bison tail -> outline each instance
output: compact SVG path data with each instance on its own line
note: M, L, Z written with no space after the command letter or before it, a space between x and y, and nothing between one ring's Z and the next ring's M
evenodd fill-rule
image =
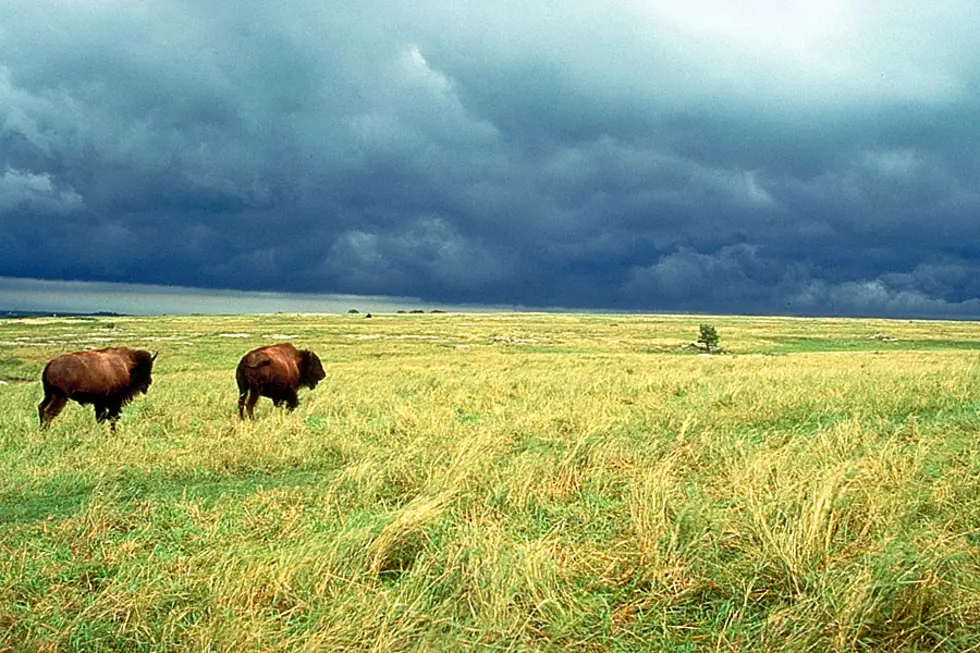
M48 395L49 391L52 387L49 377L49 370L51 366L50 360L45 366L42 372L41 379L43 388L46 395Z
M236 380L240 394L246 393L248 388L248 384L245 371L246 365L244 359L239 362L236 371Z

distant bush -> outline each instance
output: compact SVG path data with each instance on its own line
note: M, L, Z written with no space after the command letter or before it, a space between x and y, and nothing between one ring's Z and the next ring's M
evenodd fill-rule
M717 349L720 337L716 330L712 325L706 324L701 324L699 334L698 343L703 345L706 351L710 353L713 349Z

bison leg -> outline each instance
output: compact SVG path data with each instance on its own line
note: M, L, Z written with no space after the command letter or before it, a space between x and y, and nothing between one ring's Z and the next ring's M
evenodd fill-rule
M107 417L110 423L110 431L115 432L117 420L119 420L122 406L121 402L117 400L118 401L110 401L106 408L107 412Z
M236 380L239 391L238 408L240 420L245 418L244 410L247 399L252 389L248 386L248 381L246 377L246 370L244 358L236 369Z
M38 406L40 425L41 430L47 428L50 423L62 410L67 403L68 397L62 394L46 392L42 401Z
M281 399L286 405L288 411L294 410L298 405L298 398L297 394L295 390L291 390Z
M247 388L241 392L238 401L238 411L240 419L244 419L244 409L245 403L249 393Z
M110 400L105 403L99 402L94 405L96 421L100 423L108 420L110 423L110 430L114 433L116 422L120 418L121 402L117 400Z
M240 396L239 403L239 412L240 418L244 419L243 408L249 419L254 421L254 407L259 398L259 392L251 390Z

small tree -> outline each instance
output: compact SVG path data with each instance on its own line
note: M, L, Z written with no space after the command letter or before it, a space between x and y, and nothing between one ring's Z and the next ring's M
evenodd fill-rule
M706 351L710 353L713 349L717 349L720 337L716 330L712 325L706 324L701 324L700 327L699 337L697 342L703 345Z

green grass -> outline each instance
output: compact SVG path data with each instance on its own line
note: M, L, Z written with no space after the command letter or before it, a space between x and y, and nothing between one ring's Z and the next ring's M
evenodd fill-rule
M329 316L278 315L0 320L0 376L30 378L0 388L0 650L85 651L395 650L796 651L966 650L980 646L980 335L980 324L968 322L543 314ZM113 343L160 351L150 392L127 407L115 435L93 421L92 409L70 404L45 433L36 429L40 371L49 358L67 351ZM318 352L329 376L289 414L261 400L254 424L237 420L234 368L245 350L286 338ZM688 347L702 322L716 325L725 355L701 356Z

